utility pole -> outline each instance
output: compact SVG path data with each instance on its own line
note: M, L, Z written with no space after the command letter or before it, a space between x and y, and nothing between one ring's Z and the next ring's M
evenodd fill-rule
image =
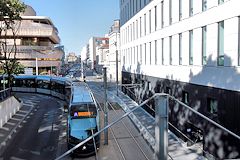
M117 95L118 97L118 51L116 46L116 83Z
M104 67L103 70L104 78L103 76L104 80L104 126L105 128L108 124L108 113L107 98L107 80L106 67ZM108 129L105 129L104 132L104 145L108 145Z

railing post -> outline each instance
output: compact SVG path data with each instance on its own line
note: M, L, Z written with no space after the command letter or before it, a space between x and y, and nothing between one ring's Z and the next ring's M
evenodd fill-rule
M168 97L166 96L157 96L155 99L155 124L156 122L155 129L155 153L156 159L161 160L167 160L168 154Z
M103 72L104 76L103 74L104 82L104 126L105 128L108 124L108 113L107 98L107 78L106 67L103 68ZM104 145L108 145L108 129L105 129L104 132Z

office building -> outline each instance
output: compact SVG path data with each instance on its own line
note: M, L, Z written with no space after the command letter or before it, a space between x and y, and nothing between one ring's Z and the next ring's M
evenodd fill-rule
M240 113L240 36L240 0L185 0L120 0L120 9L121 25L120 29L121 41L121 53L122 83L136 84L140 83L143 87L134 90L139 99L145 99L157 92L165 92L177 98L188 105L237 134L240 135L239 117ZM203 131L203 149L214 156L221 159L226 158L235 158L240 156L240 142L215 126L208 123L192 113L185 112L180 106L170 106L169 121L180 128L184 133L187 125L191 125Z

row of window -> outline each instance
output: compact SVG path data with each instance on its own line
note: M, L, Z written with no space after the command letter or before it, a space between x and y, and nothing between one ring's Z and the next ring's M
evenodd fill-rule
M122 50L123 60L123 64L145 64L155 65L160 64L164 65L168 63L166 63L166 58L169 58L169 65L173 65L173 48L177 48L173 44L172 36L168 37L162 38L158 40L156 40L125 49ZM224 66L224 21L220 21L222 22L218 22L218 26L217 47L218 58L217 59L217 65L220 66ZM203 26L202 28L201 26L202 33L202 37L201 41L202 41L201 47L202 57L202 65L206 65L207 63L207 26ZM191 31L188 31L189 36L189 40L188 44L189 48L189 53L188 57L189 61L188 64L193 66L194 62L194 49L193 51L194 42L193 40L194 34L193 30L189 30ZM182 66L183 58L183 49L182 45L183 42L182 37L182 33L178 33L178 57L174 57L174 58L178 58L178 64ZM240 65L240 17L239 20L238 25L239 30L238 43L238 65ZM166 47L169 47L166 53ZM164 44L168 42L168 46Z
M164 22L166 17L165 16L165 4L167 1L162 0L160 6L160 9L158 4L152 9L151 9L146 13L142 16L137 19L122 30L122 39L121 44L125 44L146 35L148 33L150 33L157 30L158 26L162 28L161 29L168 25L172 25L173 18L172 3L176 0L168 0L168 6L169 10L168 17L168 24ZM137 4L137 0L136 1L129 1L125 7L128 7L127 11L122 10L124 11L121 13L121 22L124 22L125 19L130 19L131 16L128 16L130 12L128 5L134 3L132 4L136 3L135 5ZM179 19L177 20L181 21L182 19L182 4L182 0L179 0L178 6L179 8L179 14L178 12ZM193 0L189 0L189 17L193 16L193 5L194 1ZM206 11L207 9L207 0L202 0L202 11ZM218 4L222 4L225 0L218 0ZM158 17L160 14L160 23L157 21L159 21ZM138 1L141 2L141 1L142 0Z
M124 0L121 0L121 3L120 4L122 9L121 10L121 23L123 24L132 17L139 11L143 8L150 2L153 0L128 0L124 5Z

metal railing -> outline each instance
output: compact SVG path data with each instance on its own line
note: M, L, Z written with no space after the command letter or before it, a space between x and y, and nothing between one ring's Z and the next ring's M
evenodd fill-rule
M187 105L176 98L168 94L168 101L171 100L171 101L175 102L175 103L180 105L184 108L189 110L195 114L208 122L209 122L215 126L219 128L223 131L240 140L240 136L236 134L230 130L224 127L211 119L204 115ZM133 84L128 84L126 85L120 85L123 87L127 90L127 94L129 94L130 92L131 96L129 97L133 97L134 96L133 100L137 100L138 102L139 97L137 97L131 89L139 85ZM185 138L189 141L193 143L193 144L197 142L195 142L179 130L179 129L169 122L168 123L169 125L178 132ZM154 115L158 115L158 113L146 103L145 106L146 106L150 109L156 114ZM151 101L149 100L157 94L159 93L155 93L155 94L147 100ZM209 154L209 153L202 149L201 149L203 152ZM156 107L156 111L158 108L159 107ZM167 104L168 106L169 108L169 104ZM147 112L149 113L148 110ZM214 155L209 155L212 156ZM155 118L157 118L156 116ZM156 102L155 103L156 105Z

